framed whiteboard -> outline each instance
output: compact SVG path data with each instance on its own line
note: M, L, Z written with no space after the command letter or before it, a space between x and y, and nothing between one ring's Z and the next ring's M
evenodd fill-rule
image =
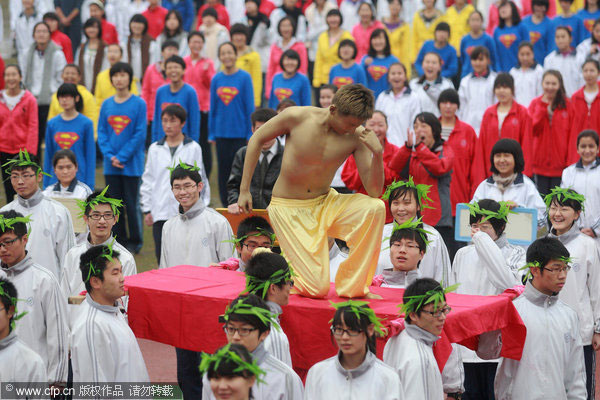
M507 225L505 231L508 241L512 244L526 246L533 242L537 236L537 210L528 208L517 207L513 209L516 214L509 213ZM455 229L455 241L471 242L469 219L470 215L469 209L465 203L460 203L456 206Z

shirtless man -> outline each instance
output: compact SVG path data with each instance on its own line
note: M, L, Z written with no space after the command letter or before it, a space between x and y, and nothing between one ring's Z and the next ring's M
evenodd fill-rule
M385 205L377 198L381 195L384 178L382 147L375 134L360 125L373 114L374 98L371 91L360 84L344 86L335 94L332 105L327 109L312 107L291 107L270 120L253 134L248 144L238 204L243 211L249 212L253 209L249 186L263 144L282 134L288 134L279 177L273 189L273 196L268 209L270 219L282 250L296 271L295 286L298 293L307 297L324 298L330 289L328 236L345 240L350 248L349 257L340 265L335 281L337 295L345 297L379 297L369 293L368 287L372 281L380 251L380 242L385 216ZM339 194L329 187L335 172L350 154L354 154L359 174L369 196L361 194Z

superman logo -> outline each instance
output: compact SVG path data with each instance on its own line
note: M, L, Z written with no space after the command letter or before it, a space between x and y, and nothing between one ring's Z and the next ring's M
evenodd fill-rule
M466 52L468 56L469 54L469 57L476 46L469 46L466 48Z
M164 111L166 108L167 107L171 105L177 105L182 106L179 103L165 102L161 104L161 111Z
M111 126L116 134L117 135L118 135L128 126L131 121L131 120L128 116L124 115L121 116L117 115L113 115L108 118L108 121Z
M335 77L333 80L333 85L337 86L335 87L341 88L342 86L354 83L353 79L349 77Z
M501 35L499 38L500 42L507 48L510 48L513 43L517 40L517 38L515 34L504 34L506 35Z
M584 25L589 32L591 32L592 31L595 20L593 19L584 19Z
M54 139L61 149L70 149L74 143L78 141L80 137L77 133L73 132L58 132L54 135Z
M274 90L274 93L278 100L281 101L287 98L289 98L293 95L293 91L291 89L287 88L278 88Z
M387 73L388 69L384 66L371 66L367 69L369 73L375 81L377 81L383 76Z
M541 32L531 31L529 33L530 38L530 42L534 45L535 45L537 41L541 38Z
M232 87L222 86L224 87L219 87L217 90L217 94L226 106L230 104L233 99L238 95L239 91L236 87Z

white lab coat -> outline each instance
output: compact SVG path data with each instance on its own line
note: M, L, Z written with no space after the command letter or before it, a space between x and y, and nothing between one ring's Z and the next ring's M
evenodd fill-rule
M567 248L573 261L571 270L567 275L567 281L559 295L560 299L576 311L578 316L581 336L581 341L584 346L591 345L594 328L600 329L600 254L595 240L579 231L576 222L569 231L557 237L553 228L547 236L557 238Z
M303 396L303 389L302 382L297 374L288 366L267 352L262 342L252 353L253 358L255 359L259 367L267 373L261 378L265 383L256 382L252 388L253 400L302 400ZM210 387L210 383L206 374L203 377L202 400L215 400L216 399Z
M483 77L475 77L474 73L470 73L461 80L458 92L460 101L460 106L458 114L461 120L471 126L475 131L478 137L483 116L487 108L495 104L497 100L495 96L493 86L497 74L490 70L487 76Z
M431 242L428 245L425 254L419 265L420 276L434 279L439 282L442 282L444 287L448 286L450 276L451 264L447 248L439 232L433 227L423 223L423 229L431 234L426 235ZM376 274L382 274L383 270L393 268L390 258L390 245L389 240L392 234L393 228L393 223L384 225L383 229L382 244L382 248L377 267Z
M102 305L94 301L88 293L85 300L80 306L83 310L74 325L71 338L71 357L74 382L128 382L145 383L150 381L142 353L135 337L125 318L117 306Z
M18 292L18 298L22 300L17 303L18 313L27 312L16 324L15 332L24 343L41 357L45 365L48 383L67 381L68 359L68 339L69 335L66 312L66 301L60 291L59 283L51 272L33 261L28 253L23 260L10 268L2 265L7 277L15 286Z
M71 216L68 210L61 204L43 195L42 191L38 190L30 199L24 199L19 196L14 200L0 209L0 211L14 210L26 216L31 215L31 221L28 225L31 230L26 247L33 261L43 266L53 273L57 280L60 281L65 256L68 251L75 243L75 238Z
M521 360L501 359L495 378L495 395L497 400L540 400L544 399L563 400L583 400L587 398L583 350L579 333L579 326L576 313L556 296L544 295L527 282L524 293L513 302L527 329L527 333Z
M515 100L524 107L528 107L533 99L542 95L542 78L544 71L543 67L539 64L536 64L534 68L525 70L515 67L511 68L510 73L514 80L515 88Z
M80 256L94 246L87 240L83 243L77 245L70 249L65 258L62 278L60 284L63 295L67 300L71 296L76 296L86 289L82 277L82 273L80 267ZM124 247L111 237L100 245L108 245L113 243L113 250L120 252L119 259L122 265L122 271L124 276L136 275L137 271L136 263L133 255ZM68 304L67 308L68 312L68 320L69 328L72 329L75 321L84 308L79 305ZM123 303L126 304L127 297L123 296Z
M416 78L410 81L410 88L415 94L419 101L420 107L420 112L428 112L433 113L436 117L440 117L440 112L437 103L439 97L442 91L450 88L454 89L454 86L450 80L441 76L437 78L435 82L426 89L425 86L430 84L426 82L421 83L419 82L421 78Z
M265 350L270 354L290 367L292 367L292 363L289 345L289 340L280 325L279 316L282 312L282 308L278 304L271 301L266 302L271 311L277 315L277 318L271 322L271 327L270 332L264 342Z
M15 331L12 331L9 335L0 341L0 382L48 382L45 364L40 356L19 339Z
M404 146L407 140L407 132L412 129L416 115L421 112L420 101L414 92L408 86L400 96L395 96L392 90L387 90L379 94L376 101L375 109L384 112L387 117L388 123L388 128L386 136L388 142L400 147Z
M578 62L575 51L567 55L562 55L555 50L548 54L544 60L544 70L546 71L551 69L559 71L562 75L563 81L567 96L570 97L585 84L582 74L581 68L581 64Z
M563 170L562 176L561 187L570 188L585 196L585 209L581 214L580 218L577 223L580 228L589 227L593 229L600 238L600 158L597 158L590 166L586 167L579 161Z
M440 338L414 325L406 323L405 328L400 334L389 339L385 346L383 354L383 361L394 368L400 376L406 399L433 400L444 400L444 392L442 382L442 377L431 346Z
M405 398L403 388L398 375L394 369L380 360L368 350L366 356L361 365L354 369L348 370L341 365L339 358L339 354L315 364L309 369L307 377L304 396L304 400L331 400L335 399L354 400L376 399L381 400L401 400Z
M151 212L154 222L167 220L178 215L178 209L179 205L171 189L170 178L170 172L167 168L179 165L180 161L192 165L196 164L200 169L200 173L204 186L201 193L201 198L206 207L210 202L210 185L204 169L201 146L190 138L186 136L184 140L177 148L173 157L165 137L154 143L149 148L140 190L140 202L142 213Z
M186 212L182 212L178 215L169 219L163 226L161 258L159 268L165 268L180 265L208 266L212 263L218 263L226 260L233 255L233 244L225 242L232 239L233 232L226 218L211 208L205 207L202 201L198 200L194 206Z

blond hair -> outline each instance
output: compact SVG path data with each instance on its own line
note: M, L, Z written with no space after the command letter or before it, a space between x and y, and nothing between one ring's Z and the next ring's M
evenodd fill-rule
M372 91L361 84L352 84L350 85L345 85L336 92L333 98L332 103L342 115L355 117L364 120L371 118L373 113L375 99Z

